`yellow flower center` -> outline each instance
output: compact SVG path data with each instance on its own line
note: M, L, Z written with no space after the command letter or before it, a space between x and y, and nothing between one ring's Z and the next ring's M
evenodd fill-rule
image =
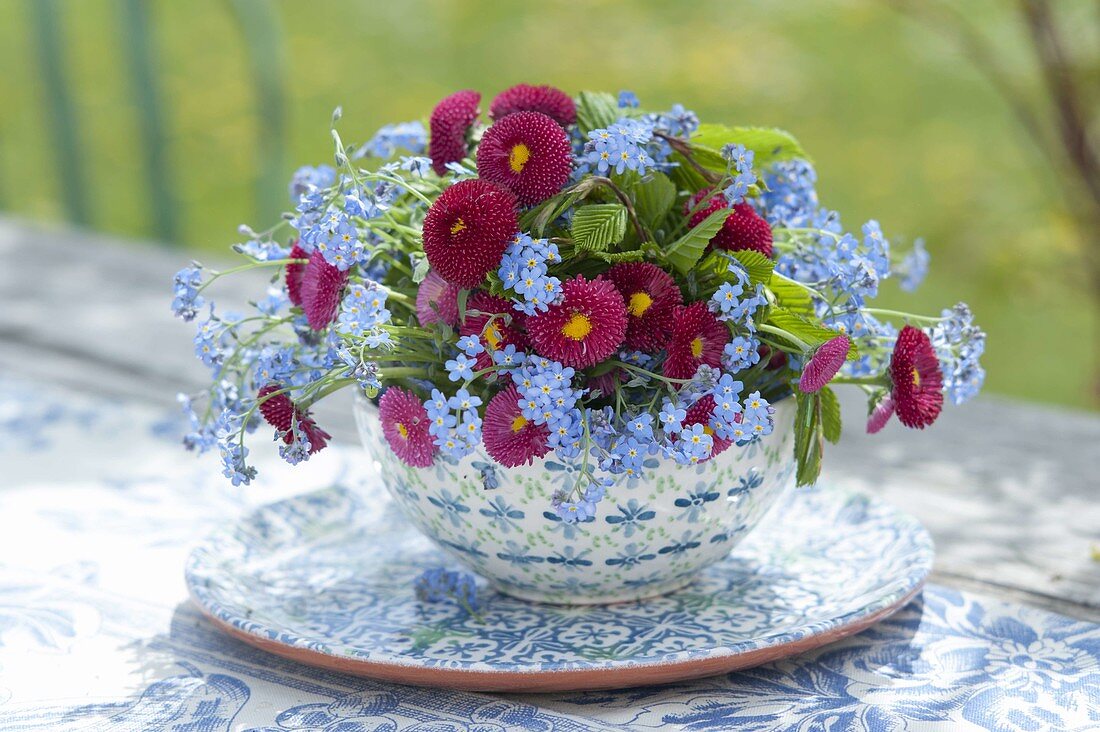
M515 416L511 427L513 432L516 433L523 429L527 425L528 421L522 414Z
M914 367L912 370L912 386L920 388L920 376L918 370Z
M396 426L402 438L408 439L408 429L404 424L399 422Z
M701 357L703 353L704 343L702 337L696 337L691 343L691 352L693 357L697 358Z
M460 217L455 221L450 230L451 236L456 235L467 228L462 218Z
M642 317L647 310L651 307L653 301L649 294L643 291L639 291L631 295L628 307L630 314L635 317Z
M705 425L703 429L704 433L708 435L712 435L715 434L713 428L708 425Z
M530 158L530 150L525 144L520 143L512 147L509 157L509 164L512 170L516 173L522 172L526 164Z
M585 315L575 312L567 323L561 328L561 333L566 337L576 341L581 341L590 333L593 327L591 322Z
M498 350L501 340L501 334L499 329L494 322L490 322L486 327L484 331L484 336L492 350Z

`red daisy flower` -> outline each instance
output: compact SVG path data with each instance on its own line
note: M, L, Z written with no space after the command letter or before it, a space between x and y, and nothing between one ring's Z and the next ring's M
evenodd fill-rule
M502 186L515 194L520 204L527 206L536 204L559 192L568 180L572 168L573 154L567 134L553 119L539 112L515 112L496 122L485 131L477 150L477 169L480 177Z
M670 275L652 263L639 262L618 264L610 268L607 274L621 294L629 316L625 343L631 348L649 351L658 351L666 345L671 335L673 308L683 304L682 294Z
M907 427L921 429L933 423L943 408L943 382L938 360L929 337L923 330L907 325L899 333L889 367L889 373L893 386L891 394L899 420Z
M550 306L546 312L538 313L526 320L526 327L536 351L542 355L576 368L586 368L602 361L614 354L624 340L627 326L627 311L621 295L612 282L601 277L588 281L581 274L563 284L563 297L560 303Z
M724 439L717 434L710 423L715 407L715 401L712 395L707 394L694 403L687 411L682 424L688 427L698 424L704 425L704 432L712 437L711 458L722 453L733 444L731 440Z
M496 351L511 345L515 346L517 351L526 350L527 340L521 330L523 323L522 315L515 312L509 301L489 294L483 291L476 291L468 298L466 318L459 326L459 336L476 335L486 350L476 356L475 370L480 370L493 365L492 354Z
M446 281L463 288L472 288L481 283L487 273L498 268L505 250L518 228L515 199L512 194L489 182L482 180L462 180L447 188L429 208L423 224L423 248L431 266Z
M875 434L884 428L895 411L895 405L891 394L886 394L876 405L869 416L866 429L868 434Z
M446 97L437 104L430 117L430 130L429 153L434 171L441 176L446 173L446 164L460 161L468 155L467 134L479 114L480 93L470 90L463 90Z
M506 467L512 467L532 463L535 458L541 458L551 450L548 442L549 432L545 425L538 425L524 418L519 403L520 397L516 385L510 385L496 395L487 404L482 427L482 436L486 450L491 457Z
M548 116L563 127L573 124L576 120L576 109L573 100L563 91L551 86L535 86L524 84L519 84L500 93L491 103L489 114L494 121L516 112L529 111L539 112Z
M301 283L306 265L301 263L289 262L285 268L285 282L289 301L296 306L302 306L301 291ZM288 256L289 259L309 259L309 254L300 245L296 239Z
M300 283L300 300L310 326L314 330L320 330L326 327L335 319L340 301L342 291L348 280L349 273L329 264L319 250L314 250L305 266Z
M284 387L274 383L263 386L258 393L259 409L266 422L277 429L286 445L292 445L294 441L293 427L295 422L310 442L310 454L318 452L327 446L327 441L331 436L316 425L309 413L298 409L286 393L267 396L280 390Z
M673 311L672 336L666 348L667 355L663 367L663 374L670 378L691 379L702 364L716 368L720 366L724 347L731 339L730 330L708 310L705 302L694 302L689 305L675 307Z
M844 364L848 354L851 342L847 336L839 335L820 346L804 367L799 383L799 389L805 393L817 392L827 384L837 373Z
M457 299L460 288L446 281L436 271L429 271L428 275L420 284L417 292L416 305L416 313L421 324L425 325L436 322L442 322L452 327L458 325L459 317Z
M384 392L379 402L380 415L384 437L395 454L404 462L413 467L427 467L433 464L435 447L433 439L429 432L430 422L427 412L418 398L412 392L392 387Z
M754 250L770 258L773 253L773 239L771 227L753 208L750 204L744 202L735 205L721 228L708 243L713 248L729 251ZM727 200L721 195L716 195L691 216L689 224L692 229L715 211L727 206ZM685 203L684 214L688 215L698 202L710 194L710 190L706 189L697 193Z

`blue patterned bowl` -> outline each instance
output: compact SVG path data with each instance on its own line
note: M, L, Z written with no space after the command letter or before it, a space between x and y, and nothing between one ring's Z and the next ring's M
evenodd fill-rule
M460 563L486 578L499 591L525 600L569 604L605 604L665 594L688 584L700 570L724 558L755 526L792 481L795 466L792 447L795 405L790 397L776 404L774 433L749 446L733 447L699 466L684 466L655 457L644 479L623 479L607 491L594 520L566 525L549 507L552 491L572 485L577 466L550 456L531 465L508 470L497 465L481 448L455 465L439 461L430 468L411 468L400 461L385 443L376 407L361 397L354 406L362 442L380 468L384 484L408 520Z

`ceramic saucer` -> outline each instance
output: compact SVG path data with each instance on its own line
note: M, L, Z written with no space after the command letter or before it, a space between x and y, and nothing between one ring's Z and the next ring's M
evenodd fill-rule
M765 520L728 558L706 570L688 587L665 597L607 606L536 605L483 589L478 618L450 603L420 603L413 594L413 580L423 569L451 564L440 551L399 516L381 486L355 490L330 488L265 506L214 533L190 554L185 577L193 599L210 619L227 632L264 650L318 667L402 683L491 691L551 691L614 688L679 681L744 668L802 652L860 631L905 605L919 590L932 566L933 548L927 532L915 519L869 497L833 489L798 489L781 498ZM582 577L585 559L559 569Z

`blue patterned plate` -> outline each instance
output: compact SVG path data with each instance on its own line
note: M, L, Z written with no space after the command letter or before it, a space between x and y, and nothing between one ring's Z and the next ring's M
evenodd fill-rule
M608 606L561 606L533 604L484 590L480 617L470 616L452 603L420 603L413 594L413 580L423 569L446 564L447 558L402 518L379 487L362 492L331 488L268 505L208 537L189 557L185 577L193 599L219 627L251 644L310 665L398 682L477 690L538 691L613 688L677 681L745 668L813 648L854 633L897 610L919 591L932 565L933 547L926 530L914 519L877 500L833 489L797 490L782 498L760 527L726 559L704 571L691 585L666 597ZM561 565L561 573L585 572L581 562Z

